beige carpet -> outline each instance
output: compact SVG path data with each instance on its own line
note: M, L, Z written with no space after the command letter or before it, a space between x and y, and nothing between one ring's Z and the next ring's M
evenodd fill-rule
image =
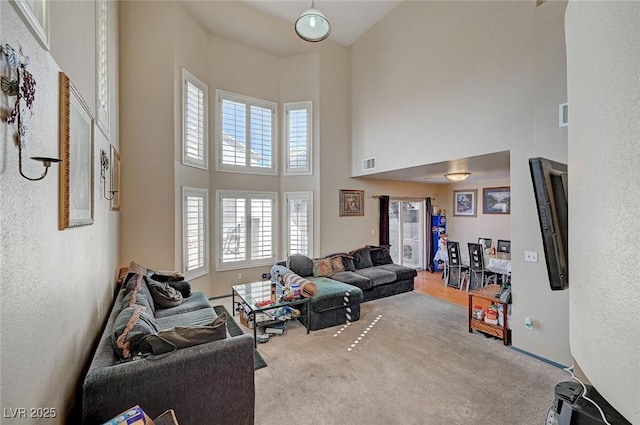
M569 379L566 372L503 346L501 341L476 333L468 334L466 309L440 300L412 292L362 304L361 319L345 327L335 327L306 334L303 326L296 322L290 323L284 335L275 337L257 347L269 366L256 371L256 425L307 424L434 424L492 424L543 424L548 407L552 404L555 384Z

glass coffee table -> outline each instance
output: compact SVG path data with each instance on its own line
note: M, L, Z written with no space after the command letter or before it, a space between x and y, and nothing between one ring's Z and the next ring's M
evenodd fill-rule
M255 319L257 313L263 312L287 306L306 305L306 324L307 334L309 334L310 316L310 298L301 297L289 301L282 299L283 291L281 285L276 285L277 301L274 303L269 303L265 305L265 302L271 300L271 281L259 281L238 285L232 286L232 298L233 314L235 317L236 296L240 298L241 302L249 308L248 317L253 316L253 322L254 346L257 347L257 331L258 325Z

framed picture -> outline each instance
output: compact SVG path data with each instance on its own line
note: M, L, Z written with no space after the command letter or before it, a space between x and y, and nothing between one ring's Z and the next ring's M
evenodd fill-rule
M45 50L49 51L49 27L49 9L48 0L10 0L19 15Z
M93 166L94 120L90 110L78 91L66 74L60 71L60 152L63 162L60 168L60 206L59 229L63 230L67 228L93 224L94 196Z
M339 207L339 216L364 216L364 190L340 190Z
M120 211L120 194L121 186L120 169L121 171L120 155L113 145L111 145L110 150L110 185L111 191L114 191L112 199L110 201L110 207L111 211Z
M477 188L472 190L454 190L453 203L454 201L453 209L454 213L452 214L455 216L462 216L477 217Z
M483 214L510 214L510 187L494 187L490 188L483 188Z

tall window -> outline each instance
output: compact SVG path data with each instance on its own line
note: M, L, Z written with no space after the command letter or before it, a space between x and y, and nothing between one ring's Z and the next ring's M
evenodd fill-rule
M183 187L183 261L186 277L193 278L207 274L209 258L208 251L208 191L205 189Z
M108 140L109 138L110 123L109 108L109 90L108 67L108 6L109 2L106 0L98 0L96 3L96 104L96 123Z
M216 148L218 153L216 165L218 171L230 171L273 175L277 174L275 148L277 113L277 105L271 102L231 93L216 89Z
M183 164L206 169L208 166L208 127L207 123L208 111L208 86L184 69L182 71L182 97L183 101L182 105L183 117Z
M286 161L285 174L297 174L308 175L312 173L312 119L312 102L297 102L284 104L285 114L285 139L286 137L285 149Z
M277 193L267 192L229 191L219 190L217 194L217 222L218 270L223 270L273 264L276 254L276 227Z
M298 253L311 257L313 248L313 192L288 192L284 194L286 206L286 225L287 255Z

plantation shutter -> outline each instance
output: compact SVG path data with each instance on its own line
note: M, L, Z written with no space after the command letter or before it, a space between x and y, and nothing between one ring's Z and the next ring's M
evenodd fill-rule
M208 253L207 228L207 191L203 189L183 188L184 198L184 265L186 274L190 277L194 277L194 275L201 275L207 272Z
M184 79L184 95L183 118L184 133L183 136L183 161L186 165L190 165L207 169L207 150L208 141L207 118L208 102L207 87L193 76L183 69Z

